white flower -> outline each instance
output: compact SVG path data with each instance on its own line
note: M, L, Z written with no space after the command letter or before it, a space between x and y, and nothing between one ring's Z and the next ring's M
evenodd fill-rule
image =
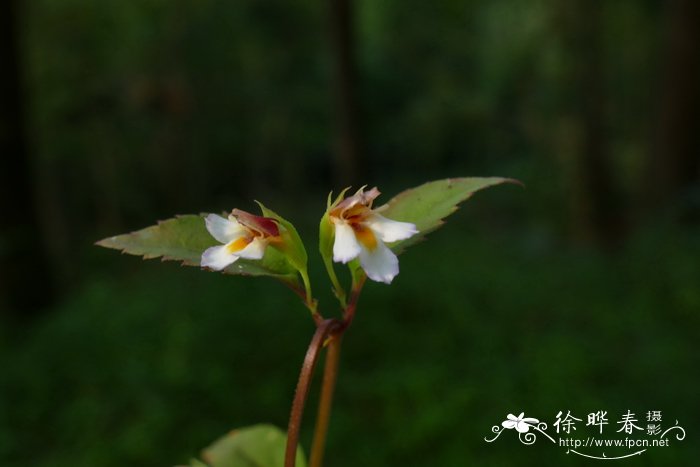
M207 229L213 237L224 245L211 247L204 251L201 258L201 266L210 268L214 270L222 270L240 258L255 260L259 260L263 258L265 250L269 242L279 237L279 228L273 219L254 215L238 209L234 209L227 219L215 214L209 214L205 219Z
M507 420L502 422L502 426L507 429L511 429L515 428L519 433L527 433L530 427L536 425L540 420L533 418L524 418L524 412L517 417L512 414L507 414Z
M393 242L406 239L418 233L415 225L411 223L394 221L384 217L371 208L374 200L380 193L376 187L365 193L362 187L356 194L345 199L330 209L329 217L335 228L335 239L333 249L333 261L346 263L358 257L361 265L368 277L372 280L389 284L399 272L398 257L386 246L385 242Z

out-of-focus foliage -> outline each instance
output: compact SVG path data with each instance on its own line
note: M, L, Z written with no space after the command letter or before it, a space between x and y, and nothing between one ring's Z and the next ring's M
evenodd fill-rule
M27 5L27 45L34 134L39 158L57 171L56 178L67 181L63 195L72 203L69 216L89 213L86 219L71 219L71 224L90 222L96 217L103 222L146 218L154 213L194 212L211 196L230 197L249 192L254 185L256 193L281 186L288 190L301 187L307 173L306 166L323 168L330 123L324 61L322 12L311 2L256 2L183 1L103 2L40 0Z
M543 444L528 448L505 438L496 446L482 441L509 410L524 410L551 423L558 410L608 410L611 417L627 411L663 410L666 416L689 426L698 410L696 341L700 244L697 232L661 231L640 235L615 259L589 252L542 250L537 243L516 233L487 237L470 226L488 217L469 207L447 229L435 233L424 247L408 250L402 258L402 272L390 287L369 283L357 317L345 342L328 448L328 463L335 466L462 465L465 460L481 465L542 465L543 459L587 465ZM272 280L249 280L131 259L129 276L113 272L91 279L79 293L38 324L32 333L15 339L0 352L4 383L0 387L0 456L5 467L47 466L177 465L197 454L214 439L234 428L267 421L284 427L306 341L314 330L304 308L289 291L271 292ZM689 439L644 454L652 464L678 465L691 458L697 447ZM308 446L313 423L306 423L301 440Z
M85 232L97 223L105 228L148 222L154 217L201 210L203 206L266 193L286 194L299 190L326 194L331 187L316 185L331 174L332 130L330 52L326 43L326 9L313 2L187 1L100 2L38 0L27 5L26 43L34 149L53 177L44 189L60 196L68 231ZM432 6L416 0L383 2L358 1L356 11L361 120L368 162L362 182L387 183L383 174L391 173L397 189L409 182L457 173L481 174L506 173L527 183L540 202L528 204L527 218L562 228L581 135L578 101L581 91L570 84L580 56L563 34L571 8L557 1L451 1ZM615 178L627 199L636 195L650 150L648 135L656 104L649 100L656 78L659 30L657 6L627 0L604 6L599 32L605 45L600 56L607 103L602 123L610 140ZM558 177L539 177L536 185L527 182L554 170Z

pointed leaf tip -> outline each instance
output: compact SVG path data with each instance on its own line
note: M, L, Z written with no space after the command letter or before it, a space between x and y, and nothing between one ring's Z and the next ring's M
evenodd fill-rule
M498 177L468 177L464 178L451 178L429 182L414 188L403 191L390 200L378 209L384 216L391 219L415 224L420 234L406 240L394 243L391 247L394 251L399 251L424 239L425 235L435 230L444 224L444 218L455 212L461 203L467 200L476 192L492 186L509 183L525 186L519 181L514 179Z

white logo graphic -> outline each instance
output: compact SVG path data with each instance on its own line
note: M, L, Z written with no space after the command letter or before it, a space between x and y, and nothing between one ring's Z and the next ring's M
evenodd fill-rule
M647 427L640 426L635 423L643 424L630 409L626 411L614 425L622 426L613 432L620 435L615 438L600 438L608 422L608 412L601 410L587 414L585 427L578 433L580 437L576 438L572 436L577 431L577 422L582 422L584 418L578 418L568 411L558 411L552 426L557 435L566 435L556 439L547 432L548 425L536 418L526 417L523 411L517 416L510 413L500 425L493 425L491 431L496 435L491 438L485 437L486 442L494 442L505 430L515 430L521 443L525 445L533 445L540 434L555 445L568 448L566 452L593 459L608 460L623 459L641 454L651 447L668 447L670 441L666 434L673 432L676 440L681 441L685 438L685 429L679 425L677 419L673 426L662 429L662 411L655 410L646 412ZM638 448L644 448L627 454L608 457L603 451L599 455L580 452L579 448L592 448L597 450L603 448L622 449L629 451ZM590 430L593 434L589 434L585 431ZM636 438L630 435L639 435Z

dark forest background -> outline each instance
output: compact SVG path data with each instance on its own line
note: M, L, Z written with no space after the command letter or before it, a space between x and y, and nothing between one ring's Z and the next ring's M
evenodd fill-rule
M140 228L175 214L249 209L256 198L298 224L313 258L317 226L328 192L350 185L378 184L384 199L427 180L456 176L509 176L525 182L526 190L503 186L477 195L427 242L401 256L402 272L392 286L367 286L355 324L347 336L329 442L328 466L578 464L560 448L519 445L514 438L490 445L482 441L507 413L525 412L551 423L559 409L585 414L604 408L614 417L627 411L661 410L688 429L698 411L697 386L700 279L700 3L693 0L646 1L392 0L265 1L169 0L6 0L0 4L0 462L3 466L151 466L184 463L215 438L235 427L266 421L285 426L297 371L313 327L301 303L272 281L223 276L122 256L92 246L103 237ZM645 453L637 465L685 465L699 454L697 439L691 432L686 440ZM316 286L327 309L333 306L317 258L312 259Z

